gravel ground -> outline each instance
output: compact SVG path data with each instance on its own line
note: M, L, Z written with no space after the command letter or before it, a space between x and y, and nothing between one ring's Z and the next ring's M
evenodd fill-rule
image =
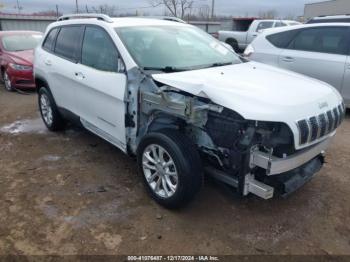
M56 254L125 254L270 254L312 254L316 255L333 254L350 254L350 118L349 114L328 151L327 164L313 180L287 199L274 199L267 201L252 197L239 199L227 188L212 181L206 181L204 187L194 202L186 208L179 211L168 211L154 203L148 196L136 171L135 161L122 153L117 149L86 131L76 128L69 129L63 133L51 133L47 131L39 118L36 94L26 95L6 92L0 87L0 254L20 254L33 255Z

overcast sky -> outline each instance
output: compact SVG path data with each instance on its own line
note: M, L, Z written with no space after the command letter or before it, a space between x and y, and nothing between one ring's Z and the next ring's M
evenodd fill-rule
M317 0L216 0L216 14L227 15L255 15L260 11L264 11L272 9L276 10L280 16L293 15L303 15L304 4L317 1ZM152 14L161 14L164 10L161 8L147 8L150 4L149 0L78 0L80 6L85 8L85 5L92 6L97 6L101 4L105 4L114 5L119 8L120 12L134 12L138 9L139 12L146 12ZM56 4L58 4L60 12L67 13L72 12L75 8L75 0L18 0L20 4L23 8L22 13L28 13L45 10L54 10ZM0 0L4 5L2 12L18 12L15 8L16 4L16 0ZM195 8L206 4L211 5L211 0L195 0Z

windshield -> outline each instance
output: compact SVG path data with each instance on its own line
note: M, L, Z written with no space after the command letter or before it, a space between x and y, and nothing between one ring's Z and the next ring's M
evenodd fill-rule
M180 26L145 26L143 27L131 27L117 28L116 31L131 55L139 66L145 69L161 70L168 69L168 71L187 70L203 68L235 63L242 63L237 54L230 50L218 41L203 31L194 27Z
M39 43L41 41L42 35L38 34L23 34L21 35L13 35L5 36L2 38L2 42L3 46L6 51L20 51L34 49Z

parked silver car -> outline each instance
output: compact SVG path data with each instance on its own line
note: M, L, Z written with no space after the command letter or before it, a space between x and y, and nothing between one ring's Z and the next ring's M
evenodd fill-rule
M342 95L347 106L350 107L350 58L349 54L350 42L350 24L346 23L324 23L322 24L317 24L301 25L283 28L271 29L267 30L253 41L245 50L244 55L253 60L276 66L297 72L323 81L328 83L337 89Z

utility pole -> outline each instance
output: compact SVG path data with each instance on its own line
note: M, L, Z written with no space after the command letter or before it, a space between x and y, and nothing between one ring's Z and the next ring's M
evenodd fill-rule
M212 0L211 15L211 19L215 18L214 17L215 11L215 0Z
M19 0L16 0L17 5L16 6L15 8L19 11L17 12L20 13L23 8L24 7L20 6Z
M58 19L59 15L59 9L57 3L56 5L56 16Z
M76 0L76 13L79 13L79 9L78 0Z

